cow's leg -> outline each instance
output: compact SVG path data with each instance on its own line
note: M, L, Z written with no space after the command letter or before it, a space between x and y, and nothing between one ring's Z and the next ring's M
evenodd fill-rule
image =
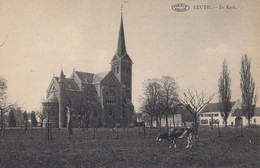
M169 149L173 147L172 146L171 144L174 142L172 141L170 141L170 144Z
M187 140L187 144L186 148L187 150L190 146L190 140L188 135Z
M174 138L173 143L175 150L177 147L176 143L176 139L175 140Z
M190 148L192 148L194 140L193 134L191 132L190 134Z

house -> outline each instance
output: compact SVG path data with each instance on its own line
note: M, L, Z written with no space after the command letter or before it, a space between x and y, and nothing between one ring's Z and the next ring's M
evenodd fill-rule
M220 108L219 103L209 103L209 104L205 106L199 114L199 122L201 126L206 126L217 125L219 122L219 126L225 126L225 124L220 112ZM232 107L230 111L229 116L227 120L227 125L229 126L233 126L248 125L248 120L243 116L241 108L242 106L240 100L235 101L231 102L231 107ZM260 125L260 107L256 107L255 109L255 113L251 120L251 124L253 124Z
M243 117L242 110L241 108L238 109L236 109L231 115L228 120L231 124L229 125L234 126L248 125L248 121L244 115ZM251 118L250 123L256 125L260 125L260 107L255 107L254 116Z

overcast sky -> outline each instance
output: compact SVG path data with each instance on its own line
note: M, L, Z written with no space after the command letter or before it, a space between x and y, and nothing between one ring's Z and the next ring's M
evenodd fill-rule
M199 1L183 0L167 0L163 1L155 0L131 0L127 1L115 0L29 0L24 1L18 0L0 0L0 43L5 41L7 36L6 43L0 49L0 75L8 80L8 92L10 99L19 103L24 110L34 110L40 107L41 98L45 97L47 89L54 73L58 77L62 66L66 76L69 78L74 68L79 71L95 73L110 70L110 62L115 52L117 43L120 20L121 3L124 2L124 10L123 14L127 52L133 61L133 102L137 110L139 106L138 98L143 92L143 83L146 79L166 75L174 77L181 90L192 89L204 90L208 92L218 92L218 80L224 58L227 60L232 80L231 88L232 92L232 100L242 99L239 85L240 79L239 73L241 57L245 52L252 60L252 71L258 90L260 89L260 73L259 69L260 53L260 2L256 0L247 1L243 0L216 1L212 0ZM225 9L197 10L193 5L210 5L212 7L235 5L236 9L231 10ZM186 12L177 12L172 10L171 6L178 3L183 3L189 5L191 9Z

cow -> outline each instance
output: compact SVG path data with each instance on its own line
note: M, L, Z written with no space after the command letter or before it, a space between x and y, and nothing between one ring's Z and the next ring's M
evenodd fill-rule
M159 133L156 139L157 142L162 140L163 139L168 140L170 143L169 149L170 147L171 149L173 144L175 149L177 147L176 143L177 139L181 139L186 138L187 140L187 144L186 149L191 148L192 148L194 137L194 129L192 128L177 128L170 130L164 133Z

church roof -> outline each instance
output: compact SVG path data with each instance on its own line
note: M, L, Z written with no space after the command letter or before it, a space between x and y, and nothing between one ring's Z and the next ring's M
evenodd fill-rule
M127 52L126 51L125 39L124 34L123 19L121 15L121 20L119 32L118 42L116 54L120 57L125 56L123 55Z
M65 87L65 89L80 90L77 84L74 80L75 79L68 78L64 78L66 79L63 79ZM59 81L59 77L55 77L57 81Z
M58 102L58 98L56 97L55 93L53 93L49 95L47 99L47 102Z
M100 81L104 79L110 71L106 71L104 72L98 73L94 75L93 79L93 83L100 83Z
M75 72L82 81L85 82L92 83L93 82L93 78L95 74L91 73L83 72L75 71Z

